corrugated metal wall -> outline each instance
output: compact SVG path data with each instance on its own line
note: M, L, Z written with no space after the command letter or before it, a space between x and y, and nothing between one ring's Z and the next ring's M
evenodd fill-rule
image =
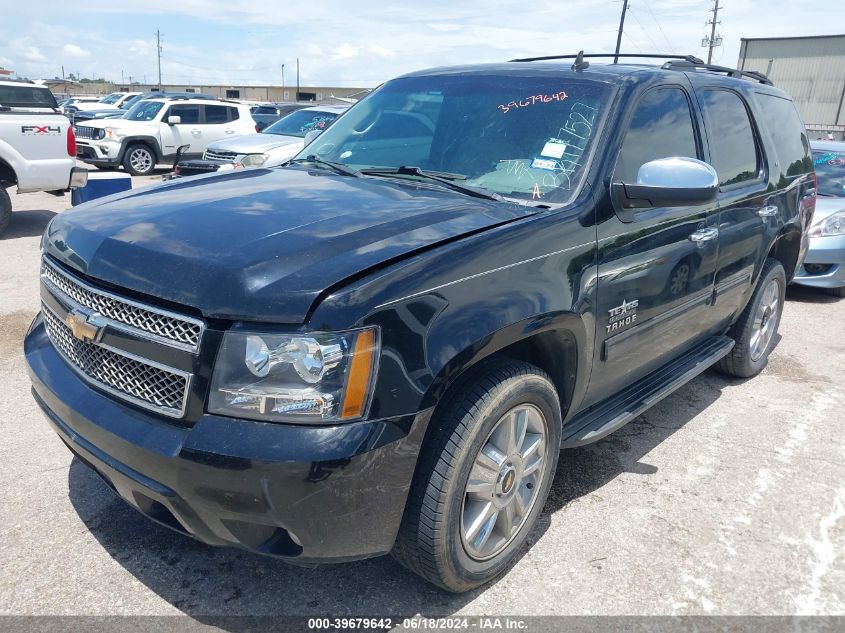
M845 94L845 35L819 37L758 39L742 39L738 64L739 69L760 71L769 75L775 85L789 93L794 100L806 124L827 125L845 125L845 106L842 102Z

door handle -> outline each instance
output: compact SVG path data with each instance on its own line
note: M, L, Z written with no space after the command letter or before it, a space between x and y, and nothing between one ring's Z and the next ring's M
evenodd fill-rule
M192 130L191 128L191 133L195 135L197 135L202 131L198 128L193 128Z
M779 211L778 207L773 205L768 205L758 210L757 214L762 218L771 217L776 215Z
M227 134L232 134L236 131L232 129L226 129L225 132Z
M688 239L699 247L703 247L707 243L717 238L719 234L719 230L716 228L710 227L708 228L701 229L691 234Z

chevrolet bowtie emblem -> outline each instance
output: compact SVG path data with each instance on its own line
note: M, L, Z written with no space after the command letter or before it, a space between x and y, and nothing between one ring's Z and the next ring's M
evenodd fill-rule
M65 319L65 323L69 328L73 336L78 340L86 342L98 341L102 330L102 325L98 322L97 315L88 314L80 310L75 309L68 313Z

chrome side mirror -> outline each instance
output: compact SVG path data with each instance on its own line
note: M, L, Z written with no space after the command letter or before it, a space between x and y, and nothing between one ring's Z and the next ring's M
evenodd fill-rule
M638 169L637 183L611 182L611 195L617 210L629 210L659 207L669 207L692 206L706 204L715 200L719 190L718 174L712 166L700 160L686 157L670 157L647 162Z

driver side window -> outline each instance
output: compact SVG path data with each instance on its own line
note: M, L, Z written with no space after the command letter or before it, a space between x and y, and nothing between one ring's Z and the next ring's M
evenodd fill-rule
M646 93L637 105L619 155L613 177L614 182L636 183L640 166L647 162L661 158L674 157L700 158L697 148L696 135L688 98L685 92L679 88L655 88Z

